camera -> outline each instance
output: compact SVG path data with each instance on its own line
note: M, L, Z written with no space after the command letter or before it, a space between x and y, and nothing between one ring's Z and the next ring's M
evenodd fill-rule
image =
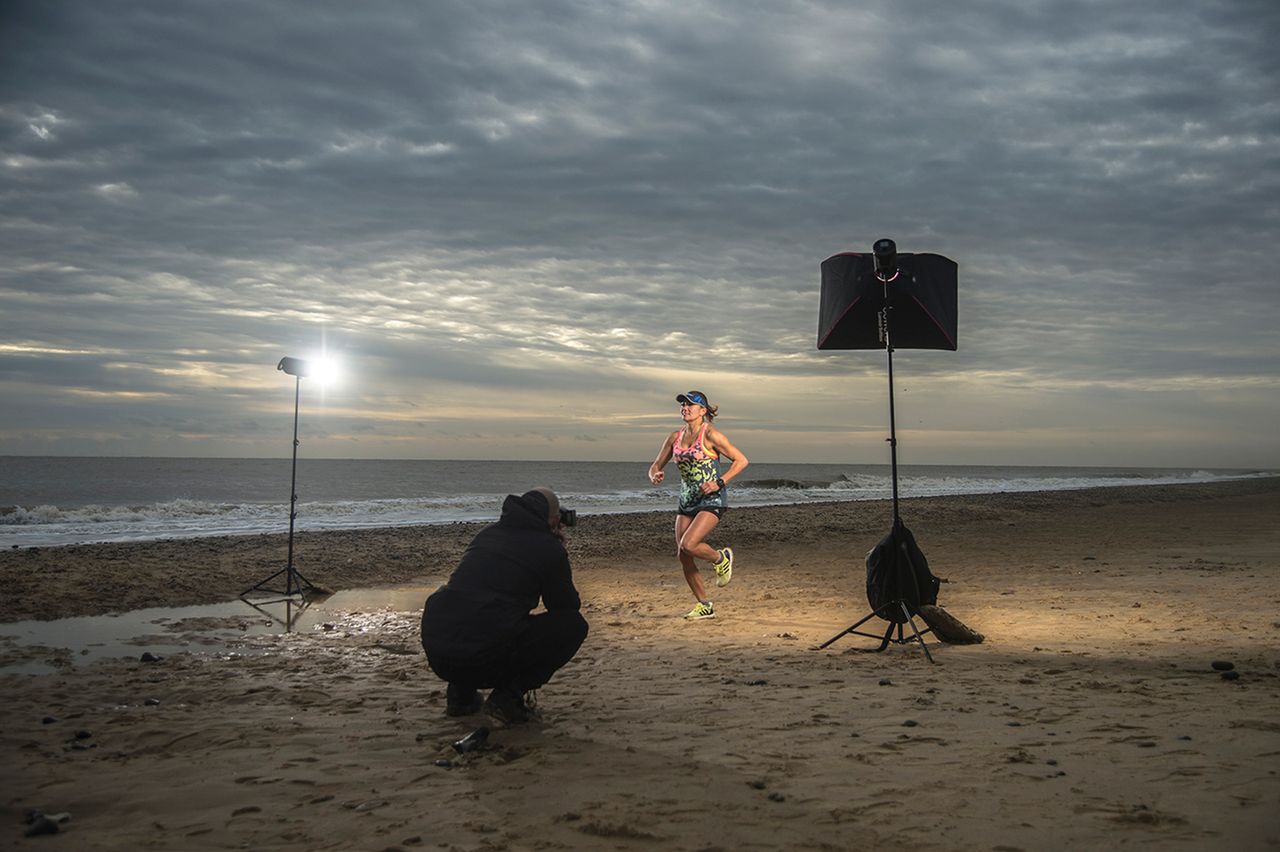
M576 525L576 510L571 509L559 508L559 516L560 524L565 527L572 527Z

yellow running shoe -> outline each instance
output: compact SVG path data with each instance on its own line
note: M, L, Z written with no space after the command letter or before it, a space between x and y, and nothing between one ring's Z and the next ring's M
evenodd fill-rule
M712 604L709 602L700 602L688 613L683 617L687 620L692 620L714 618L715 616Z
M717 577L716 581L717 587L722 587L726 586L731 582L733 565L733 550L727 547L719 551L720 556L720 560L713 566Z

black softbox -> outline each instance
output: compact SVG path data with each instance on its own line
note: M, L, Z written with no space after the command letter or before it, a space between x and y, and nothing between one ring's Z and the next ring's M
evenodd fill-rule
M892 310L892 344L894 349L957 350L957 264L944 256L933 254L897 254L897 276L886 283L877 278L872 254L842 253L830 257L821 264L821 298L817 344L818 350L865 349L885 349L885 341L881 333L879 315L887 297Z

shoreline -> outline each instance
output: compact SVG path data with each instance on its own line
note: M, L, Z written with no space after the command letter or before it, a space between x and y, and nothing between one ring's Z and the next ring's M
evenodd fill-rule
M173 539L232 537L279 533L287 529L285 508L274 495L265 501L257 483L242 483L239 495L218 487L211 494L193 481L181 497L148 499L137 495L122 504L120 493L98 493L90 483L80 501L63 504L46 491L44 500L17 506L0 504L0 550L115 543L124 544ZM1018 467L952 466L906 466L903 476L903 493L911 498L976 496L988 493L1030 493L1047 490L1198 484L1280 476L1280 471L1137 468L1064 468L1026 467L1032 473L1022 478ZM329 496L300 503L300 531L321 532L492 521L512 472L495 481L490 470L479 493L459 494L440 505L435 497L411 496L398 487L381 499L370 495L368 480L349 484L355 497L335 498L330 481ZM774 464L780 477L746 478L730 499L736 507L751 508L798 503L870 502L892 498L888 473L871 474L825 467L821 478L806 478L792 466ZM656 491L647 484L638 490L619 487L616 469L602 474L610 484L572 496L584 487L583 470L566 468L563 490L582 516L663 512L676 501L676 493ZM518 481L541 481L541 473L523 472L514 474ZM453 471L445 478L455 482L459 472ZM193 477L196 472L184 469L182 476ZM631 463L613 463L630 471Z
M0 551L0 585L10 593L0 598L0 623L116 613L159 606L183 606L226 602L286 565L288 533L261 534L35 547ZM1280 493L1280 476L1224 482L1102 487L1088 489L901 498L900 513L932 561L942 554L935 536L954 537L969 523L990 523L1003 513L1013 522L1040 519L1057 523L1059 511L1087 512L1106 506L1179 503L1231 499L1275 499ZM331 591L422 582L437 583L446 578L474 534L493 521L478 521L294 533L294 567L314 584ZM821 536L849 554L865 553L888 531L892 516L890 499L732 508L720 525L716 536L730 540L740 553L773 549L793 536L810 536L805 545L822 545ZM624 554L631 562L674 565L670 511L585 515L570 533L568 548L576 573Z

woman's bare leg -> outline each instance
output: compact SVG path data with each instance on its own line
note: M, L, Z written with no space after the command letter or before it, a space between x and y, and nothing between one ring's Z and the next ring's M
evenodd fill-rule
M677 555L682 566L686 581L697 600L701 602L707 600L705 588L694 558L699 558L713 563L719 559L719 553L705 542L705 538L709 535L718 523L719 519L713 512L699 512L693 519L679 514L676 518Z

